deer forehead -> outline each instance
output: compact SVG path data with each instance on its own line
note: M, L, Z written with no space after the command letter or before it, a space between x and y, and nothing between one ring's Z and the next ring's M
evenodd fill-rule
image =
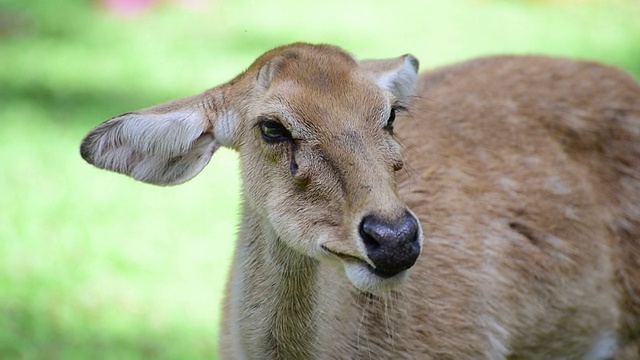
M274 81L260 107L256 109L255 118L264 116L273 118L281 122L292 134L295 138L304 139L323 137L334 137L347 131L369 133L373 130L380 129L386 122L394 99L390 93L385 92L368 79L356 74L352 74L330 86L311 83L304 83L291 79L281 79Z

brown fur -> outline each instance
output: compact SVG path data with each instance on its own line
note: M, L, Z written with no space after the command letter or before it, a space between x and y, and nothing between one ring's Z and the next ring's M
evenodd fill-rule
M443 278L442 288L434 292L464 301L458 308L469 315L455 314L468 325L474 314L489 315L507 331L506 342L513 351L530 358L578 357L593 332L603 328L602 322L614 322L622 345L636 348L633 358L638 358L640 260L640 88L630 77L614 69L597 64L539 57L503 57L481 59L426 74L421 79L412 117L398 124L398 132L406 149L405 161L413 167L400 175L402 196L421 218L425 235L425 253L412 275L423 274ZM420 279L417 283L438 282Z
M359 63L336 47L296 44L267 52L239 77L193 98L116 117L97 127L83 140L82 155L93 164L157 184L180 183L195 175L218 146L228 146L239 151L243 184L242 219L224 305L219 350L222 359L572 359L640 359L640 87L632 78L616 69L592 63L541 57L499 57L480 59L426 73L417 82L415 97L407 96L418 63L411 57ZM369 263L357 225L369 213L393 221L408 208L421 220L423 253L409 272L384 281L369 274L356 276L347 265ZM296 140L267 144L259 131L264 118L280 121ZM410 111L397 117L393 136L384 127L393 103L406 104ZM176 140L167 141L167 132L153 133L156 114L168 114L160 119L163 128L176 131Z

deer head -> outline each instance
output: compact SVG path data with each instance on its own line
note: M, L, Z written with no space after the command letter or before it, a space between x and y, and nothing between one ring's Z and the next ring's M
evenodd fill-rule
M403 167L401 149L393 133L393 124L397 114L403 110L412 94L419 64L411 54L388 60L359 61L334 46L296 44L271 50L257 59L249 69L229 82L197 95L114 117L99 125L84 138L81 147L81 157L97 167L125 174L144 182L160 185L174 185L187 181L201 171L220 145L237 150L240 158L245 208L250 210L243 220L259 223L269 240L282 242L294 250L315 260L341 263L350 281L360 290L372 292L400 283L421 252L422 234L418 220L398 197L394 174Z

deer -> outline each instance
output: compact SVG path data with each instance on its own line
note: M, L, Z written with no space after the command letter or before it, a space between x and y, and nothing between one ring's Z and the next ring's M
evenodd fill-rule
M360 60L336 46L296 43L269 50L236 78L196 95L113 117L92 129L81 142L80 154L88 163L153 185L180 185L197 175L221 146L238 152L242 193L240 223L224 299L218 347L220 359L640 359L640 84L623 70L594 62L536 55L489 56L418 73L419 61L410 54L388 59Z

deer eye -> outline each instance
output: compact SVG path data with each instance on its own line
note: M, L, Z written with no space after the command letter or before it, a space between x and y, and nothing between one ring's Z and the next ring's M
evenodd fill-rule
M393 130L393 126L396 116L396 108L392 106L389 117L385 126L385 129L389 130Z
M292 139L291 134L282 124L274 120L266 119L261 121L259 125L262 137L265 141L269 143L275 143L280 142L287 141Z

